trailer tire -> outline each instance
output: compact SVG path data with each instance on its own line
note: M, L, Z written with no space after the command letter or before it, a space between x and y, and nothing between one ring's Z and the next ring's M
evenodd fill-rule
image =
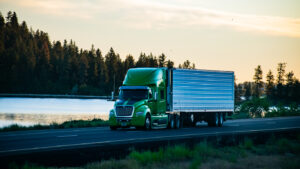
M224 120L224 118L223 113L218 113L219 120L218 121L218 126L221 127L222 127Z
M218 126L219 120L219 115L218 114L220 113L210 113L208 116L208 126L209 126L213 127Z
M176 117L175 120L175 128L178 129L181 127L181 118L180 117L182 116L179 115L174 116Z

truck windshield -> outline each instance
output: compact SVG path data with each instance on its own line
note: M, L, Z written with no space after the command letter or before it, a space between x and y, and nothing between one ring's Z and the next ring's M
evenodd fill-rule
M148 90L131 90L133 89L128 90L122 89L124 90L120 90L119 98L123 100L131 99L136 100L140 100L149 98L148 97Z

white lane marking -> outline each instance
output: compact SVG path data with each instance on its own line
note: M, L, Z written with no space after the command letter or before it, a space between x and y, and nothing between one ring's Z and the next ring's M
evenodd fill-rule
M235 127L241 126L238 124L232 124L230 125L224 124L224 126Z
M71 130L65 129L67 130L62 129L63 130L59 131L60 129L53 129L53 131L45 131L37 132L39 131L35 132L23 133L5 134L0 134L0 137L3 136L9 137L14 136L19 136L34 135L45 134L54 133L52 134L57 133L62 133L66 132L64 133L71 132L78 132L87 130L90 131L102 131L106 130L109 131L108 128L109 127L103 127L99 128L86 128L79 130L81 129Z
M144 131L126 131L124 132L133 133L140 133Z
M56 136L59 137L63 138L66 137L75 137L79 135L63 135L61 136Z
M20 151L38 150L40 149L59 148L63 148L67 147L78 146L91 145L95 144L112 143L123 142L128 141L143 141L151 139L160 139L167 138L182 137L199 136L199 133L195 133L193 134L175 135L169 136L160 136L144 138L136 138L132 139L116 140L109 141L95 142L83 143L64 145L49 146L43 147L38 147L30 148L18 149L10 150L0 151L0 153L4 153ZM282 128L255 130L234 131L218 132L204 133L200 133L202 135L223 134L234 133L245 133L249 132L268 131L282 130L293 129L300 129L300 127L285 127L287 128Z
M241 119L227 120L226 123L242 122L261 121L259 122L264 121L275 121L290 120L296 120L298 119L299 121L300 117L298 116L292 116L288 117L278 117L258 118L245 119Z

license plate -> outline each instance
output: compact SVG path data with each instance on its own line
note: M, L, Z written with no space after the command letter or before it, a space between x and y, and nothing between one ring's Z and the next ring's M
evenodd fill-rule
M127 126L127 122L121 122L121 126L123 127Z

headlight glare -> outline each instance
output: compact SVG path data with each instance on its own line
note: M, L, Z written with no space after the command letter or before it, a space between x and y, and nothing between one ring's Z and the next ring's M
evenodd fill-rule
M136 116L142 116L144 113L145 112L136 112Z
M115 115L113 109L111 112L110 110L109 116L114 116Z

